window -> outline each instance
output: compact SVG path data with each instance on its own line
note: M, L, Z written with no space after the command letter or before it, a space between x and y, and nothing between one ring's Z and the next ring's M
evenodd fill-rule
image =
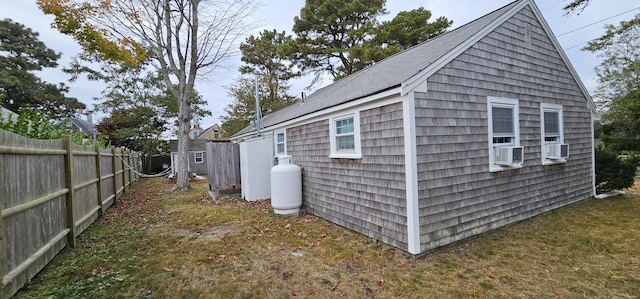
M549 164L562 163L566 162L565 158L568 156L568 146L564 144L562 114L562 106L560 105L543 103L541 105L541 139L542 163L546 165Z
M214 131L214 139L216 139L220 138L220 132L218 131Z
M489 97L487 103L489 133L489 161L490 171L500 171L502 170L521 167L523 151L520 147L519 126L519 117L518 100L501 98Z
M203 159L204 153L202 152L196 152L195 151L194 156L195 163L203 163L204 157Z
M286 140L285 131L283 130L284 131L279 131L275 132L275 151L276 155L286 155Z
M331 151L330 158L361 158L360 145L359 113L354 113L333 118L330 121L330 143Z

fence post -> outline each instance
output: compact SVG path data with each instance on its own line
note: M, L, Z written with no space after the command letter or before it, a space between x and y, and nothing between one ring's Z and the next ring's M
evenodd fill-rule
M117 170L116 166L117 164L116 147L112 145L112 159L113 179L113 189L114 194L113 205L117 204L118 191L117 184Z
M98 179L97 186L97 195L98 205L100 206L99 215L100 216L102 216L104 207L103 206L103 194L102 185L101 164L101 149L98 143L94 143L95 150L97 155L96 158L95 162L96 166L96 174Z
M2 214L0 211L0 299L5 299L5 292L4 279L5 273L4 269L8 262L6 258L6 244L7 242L5 232L4 217L3 219ZM0 210L5 206L4 201L6 195L4 190L6 182L4 175L5 170L4 165L4 154L0 152ZM5 144L4 135L0 131L0 144Z
M66 135L62 137L64 146L64 148L67 152L65 155L65 185L69 190L66 195L66 204L67 224L70 230L69 234L67 236L67 243L70 248L75 248L76 244L76 232L73 209L74 190L73 177L73 152L71 146L71 135Z
M126 166L125 163L124 159L126 151L124 147L121 147L121 152L120 163L122 167L122 176L123 190L123 194L126 192L127 182L126 183L127 179L125 173Z
M130 185L134 182L136 177L135 178L136 173L135 173L133 168L137 166L133 162L133 153L131 150L127 150L127 151L129 154L129 159L126 160L129 162L129 185Z

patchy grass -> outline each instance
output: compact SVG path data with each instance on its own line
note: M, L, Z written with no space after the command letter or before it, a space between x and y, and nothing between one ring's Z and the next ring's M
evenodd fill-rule
M294 218L275 217L268 202L247 203L239 200L213 201L207 198L207 182L195 182L191 191L170 193L171 183L164 179L144 179L131 192L79 237L78 248L64 251L14 298L332 298L337 297L412 298L637 298L640 291L640 190L637 186L622 197L591 200L565 208L434 251L416 261L388 246L310 215Z

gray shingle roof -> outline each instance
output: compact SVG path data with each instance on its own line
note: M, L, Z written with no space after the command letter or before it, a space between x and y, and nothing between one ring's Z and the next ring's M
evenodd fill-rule
M304 104L298 102L262 118L262 127L266 128L299 117L361 98L398 86L432 64L441 57L476 34L518 3L516 1L458 28L385 59L373 65L322 88L305 98ZM234 137L255 131L254 125L250 125L234 135Z
M70 122L71 126L79 131L81 131L85 134L88 135L92 135L96 129L96 125L90 122L80 118L72 117L71 119L70 117Z

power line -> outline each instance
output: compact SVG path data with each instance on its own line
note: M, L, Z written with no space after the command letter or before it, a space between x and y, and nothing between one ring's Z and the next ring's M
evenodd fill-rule
M557 35L556 37L560 37L577 31L594 25L613 18L627 13L640 8L640 7L637 7L626 11L607 18L594 22L589 24L570 31L566 32L562 34Z

